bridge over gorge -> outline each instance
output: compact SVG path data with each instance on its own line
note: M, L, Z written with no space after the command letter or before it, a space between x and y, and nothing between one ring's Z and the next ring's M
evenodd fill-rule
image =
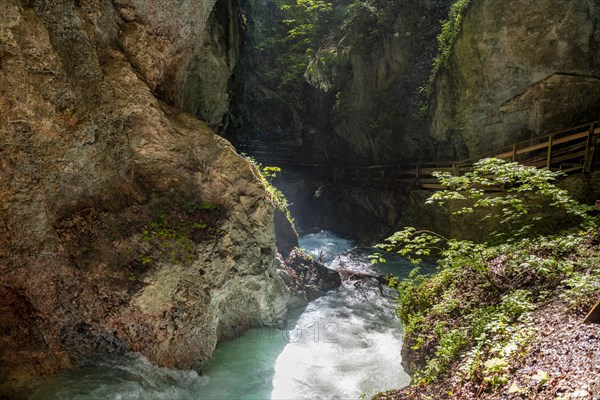
M600 135L600 121L595 121L527 140L464 160L440 163L426 163L395 165L377 165L367 166L338 164L331 156L326 147L293 144L250 142L238 142L236 146L239 152L247 154L264 165L289 166L318 169L322 173L326 174L335 182L349 183L360 186L381 187L387 189L397 188L438 190L443 188L431 174L435 171L447 171L457 175L472 169L473 162L483 158L494 157L515 161L527 165L564 171L565 173L580 172L589 172L598 162L596 156Z

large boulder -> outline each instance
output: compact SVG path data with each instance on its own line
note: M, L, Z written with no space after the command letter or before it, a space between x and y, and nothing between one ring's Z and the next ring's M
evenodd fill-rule
M292 309L306 305L310 301L314 300L324 295L328 291L338 288L341 284L341 276L337 271L326 267L318 260L314 260L301 249L295 249L290 253L288 257L279 257L280 264L278 269L278 273L281 277L286 287L289 294L288 301L288 308Z
M273 323L286 312L286 293L275 267L274 209L255 170L203 122L173 107L185 98L185 80L199 79L188 66L202 51L214 2L189 2L174 4L157 1L31 1L3 0L0 6L0 323L0 397L33 377L73 365L87 357L126 349L138 351L158 365L177 368L200 368L211 355L218 340L233 337L250 326ZM173 95L160 96L161 82L175 71ZM142 58L141 48L151 55Z

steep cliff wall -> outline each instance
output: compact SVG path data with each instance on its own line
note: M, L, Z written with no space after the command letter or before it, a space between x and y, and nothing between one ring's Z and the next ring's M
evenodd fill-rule
M134 67L139 71L150 88L160 99L200 118L215 129L224 130L228 120L230 97L230 80L237 61L241 44L241 22L236 3L232 0L214 0L203 2L185 0L174 3L139 0L114 0L113 3L120 17L118 37L122 50Z
M500 6L496 0L472 0L464 19L459 36L452 50L448 65L435 82L432 107L432 137L440 145L439 156L443 158L459 158L467 155L474 156L485 151L554 130L595 119L600 113L600 1L596 0L547 0L533 2L522 0L508 2Z
M214 29L208 22L219 8L213 2L109 1L30 1L4 0L0 5L0 371L1 394L37 375L56 371L88 356L126 349L137 350L159 365L180 368L200 368L211 354L218 339L230 337L252 325L272 323L285 312L284 288L276 273L273 210L254 168L239 157L228 143L214 134L204 123L168 104L191 108L189 81L202 82L192 64L209 55ZM210 87L202 96L214 95L224 102Z
M330 146L331 152L339 162L372 164L383 162L410 161L428 158L427 122L418 117L421 95L418 89L427 79L435 52L439 21L445 17L450 0L431 1L417 0L394 2L383 0L371 0L363 3L344 1L331 2L334 10L329 18L315 19L325 34L311 49L311 62L304 75L283 89L277 87L278 78L289 71L279 71L276 66L288 57L307 58L305 54L295 54L291 47L279 44L294 25L283 24L282 20L292 18L279 10L279 2L242 1L242 8L249 22L246 47L242 53L236 91L239 96L235 102L237 122L247 132L255 128L273 132L278 124L299 142ZM274 69L279 75L273 78Z
M337 89L337 102L332 112L335 133L347 141L351 150L361 158L374 163L407 162L425 160L428 156L427 123L418 117L420 98L419 87L426 81L435 52L436 36L439 31L438 21L444 18L449 1L425 1L415 0L403 2L372 1L357 13L351 23L347 42L350 46L349 67L349 79Z

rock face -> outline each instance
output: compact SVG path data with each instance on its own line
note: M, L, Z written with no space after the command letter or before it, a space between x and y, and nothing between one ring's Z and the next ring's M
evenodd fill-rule
M348 40L352 42L349 60L349 79L339 87L336 104L333 110L334 132L345 140L358 159L372 163L386 163L419 161L427 157L429 148L426 136L427 124L417 117L419 105L419 87L427 79L439 29L438 21L445 16L449 1L427 1L413 0L395 3L373 2L374 10L363 9L350 31Z
M285 213L276 207L274 217L276 244L278 252L285 257L295 248L299 246L297 233L294 226Z
M448 67L436 80L432 109L432 136L440 145L439 158L460 158L466 156L476 156L480 153L538 135L596 119L600 114L600 0L547 0L532 2L523 0L513 1L501 7L494 0L473 0L465 16L461 31L452 51Z
M314 300L324 295L327 291L338 288L341 284L341 275L336 271L326 267L303 252L303 250L295 249L290 253L288 257L281 257L278 273L284 282L289 294L288 301L288 307L291 309L305 306L309 301Z
M206 1L182 0L174 4L167 2L136 0L113 0L112 2L121 19L118 28L119 41L125 55L132 64L143 76L150 89L159 95L161 99L174 105L178 108L199 117L213 128L221 130L225 128L228 119L230 96L229 89L231 76L237 61L240 49L241 25L238 9L233 0L214 0Z
M209 88L200 101L187 89L190 81L203 82L194 70L212 51L211 39L217 26L208 22L220 9L211 2L182 1L175 4L157 1L31 1L4 0L0 6L0 295L0 397L32 377L64 368L92 355L128 349L140 352L158 365L179 368L200 368L210 356L218 339L230 338L252 325L272 323L285 312L286 294L276 270L273 208L255 171L226 141L216 136L206 124L168 104L195 111L191 104L226 103L225 99Z
M347 16L326 29L330 33L323 43L315 44L314 52L335 48L348 54L339 64L329 63L325 68L327 77L314 79L313 86L301 81L283 92L267 81L273 64L280 56L290 54L290 48L274 46L269 52L263 49L273 31L281 31L283 36L290 27L280 21L290 17L275 10L280 4L274 1L245 0L242 6L250 22L249 41L241 56L241 66L236 73L238 77L236 92L239 96L234 104L243 129L239 133L247 135L250 126L272 133L278 125L298 142L329 147L331 157L339 163L358 163L371 164L418 160L428 155L427 122L416 117L419 106L419 87L427 78L436 45L436 36L439 31L439 20L445 17L450 0L427 1L417 0L390 2L379 0L370 1L368 6L358 7L350 1L338 3L338 14ZM319 85L318 80L336 77L324 85ZM323 86L329 87L325 93Z

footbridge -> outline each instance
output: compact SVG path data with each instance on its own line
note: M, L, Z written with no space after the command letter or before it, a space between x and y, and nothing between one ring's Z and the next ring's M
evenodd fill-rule
M446 171L456 175L472 170L473 164L479 159L493 157L514 161L527 165L562 171L566 173L588 172L599 163L597 152L600 139L600 121L595 121L526 140L467 159L447 162L406 164L400 165L345 165L337 163L326 147L293 144L250 142L238 142L236 146L239 152L244 153L252 157L258 162L266 165L289 166L318 169L320 173L326 174L335 182L342 182L364 187L380 187L386 189L421 189L436 190L445 188L432 175L434 171Z

